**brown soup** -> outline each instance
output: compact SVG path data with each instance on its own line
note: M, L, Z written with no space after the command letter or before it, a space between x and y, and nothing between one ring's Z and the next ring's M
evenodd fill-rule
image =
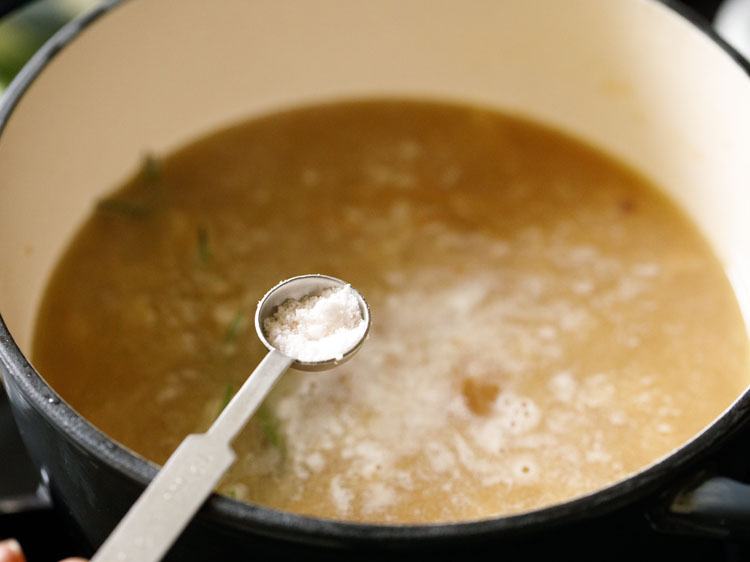
M530 122L478 108L414 101L376 101L330 104L280 113L221 130L162 159L146 159L143 169L96 208L59 263L43 300L34 341L34 364L66 401L115 440L161 464L186 434L205 430L264 354L251 323L256 303L269 287L292 275L321 272L348 280L366 295L374 320L369 341L350 363L327 373L288 372L234 445L239 458L219 488L227 495L289 511L337 519L377 522L446 522L509 514L558 503L604 487L645 467L695 436L733 402L750 381L748 339L733 292L717 259L683 214L640 176L586 145Z

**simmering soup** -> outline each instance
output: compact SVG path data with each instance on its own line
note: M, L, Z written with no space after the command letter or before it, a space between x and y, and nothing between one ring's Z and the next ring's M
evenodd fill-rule
M318 373L288 372L234 444L239 458L218 489L229 496L285 510L327 518L375 522L442 522L477 519L535 509L594 491L636 472L688 441L733 402L750 381L748 340L733 292L716 257L682 213L640 176L588 146L526 120L472 107L415 101L380 100L328 104L279 113L216 132L164 158L149 157L130 181L99 202L55 270L41 307L34 342L34 365L67 402L115 440L161 464L186 434L205 430L265 353L251 322L257 300L281 279L304 273L326 273L352 282L370 302L373 322L369 338L355 359L335 370Z

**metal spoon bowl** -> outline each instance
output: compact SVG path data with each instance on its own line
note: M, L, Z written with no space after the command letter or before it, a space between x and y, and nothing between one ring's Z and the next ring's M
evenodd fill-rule
M370 324L369 308L363 297L355 290L366 329L359 341L340 358L314 362L297 361L271 346L262 328L264 320L282 303L288 299L299 299L331 287L347 286L343 280L323 275L304 275L286 280L269 291L259 303L255 319L257 333L269 352L248 378L206 433L188 435L178 447L91 560L91 562L156 562L163 557L213 490L220 479L236 458L230 443L257 409L281 376L290 367L307 371L319 371L332 368L351 358L365 340Z
M268 340L264 328L264 321L271 316L279 305L290 299L297 300L309 295L318 294L326 289L346 286L350 285L342 280L334 277L318 274L311 274L294 277L281 282L274 287L261 299L256 310L255 321L256 331L261 341L269 351L274 351L274 347ZM320 371L332 368L349 360L359 349L366 338L370 325L370 313L369 306L366 301L358 291L354 290L357 297L361 315L367 327L361 339L340 358L332 358L324 361L308 362L296 360L292 363L291 368L304 371Z

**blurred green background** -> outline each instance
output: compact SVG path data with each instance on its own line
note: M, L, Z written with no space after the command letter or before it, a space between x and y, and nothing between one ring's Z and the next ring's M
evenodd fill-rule
M27 3L11 12L0 20L0 95L15 75L36 50L56 31L69 20L99 3L98 0L37 0Z

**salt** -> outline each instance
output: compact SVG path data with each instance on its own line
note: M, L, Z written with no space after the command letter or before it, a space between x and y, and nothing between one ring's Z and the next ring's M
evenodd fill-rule
M316 362L342 359L344 355L356 345L364 335L367 327L361 311L356 293L349 285L325 289L318 294L308 295L299 299L290 299L279 305L274 313L264 320L264 330L270 344L286 355L303 362Z

